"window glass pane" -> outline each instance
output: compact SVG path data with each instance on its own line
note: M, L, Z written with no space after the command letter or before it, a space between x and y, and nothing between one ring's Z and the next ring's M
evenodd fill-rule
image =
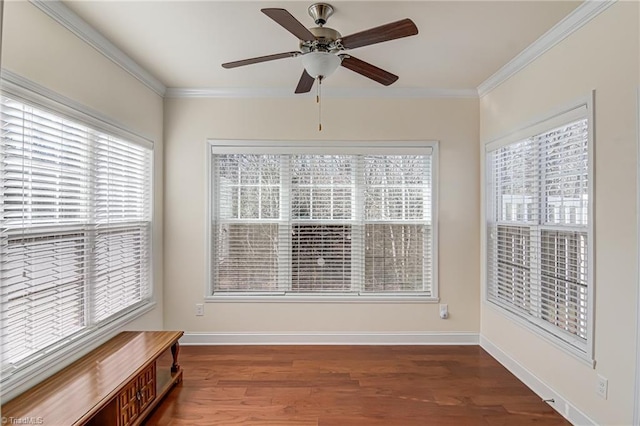
M393 292L422 291L424 286L425 242L426 227L422 225L390 224L367 224L365 228L365 291L374 292Z
M408 155L380 156L366 156L364 160L364 209L367 220L430 220L431 190L431 184L430 169L431 165L430 156Z
M87 271L86 252L86 235L82 231L71 232L54 232L31 236L16 235L5 238L3 242L7 244L4 251L2 265L3 272L2 285L3 302L2 307L2 338L3 346L2 351L3 365L16 363L79 331L87 326L85 314L86 276Z
M279 218L281 158L276 155L256 155L232 154L230 155L218 155L216 163L217 175L213 182L215 188L218 192L218 213L220 218L255 219L272 219Z
M541 316L545 320L565 331L585 339L587 338L587 301L588 297L587 286L587 237L586 232L575 232L548 230L542 230L541 255Z
M531 249L531 228L522 226L515 226L499 225L494 229L496 244L492 259L497 266L489 272L497 281L493 293L495 297L524 312L531 312L532 306L532 300L536 297L532 294L531 283Z
M149 297L149 252L150 226L144 223L137 226L114 228L106 228L96 233L94 247L94 267L96 271L95 284L95 317L97 321L101 321Z
M538 195L539 170L537 163L537 145L533 137L501 148L493 153L494 167L493 171L496 181L495 192L496 202L496 217L499 222L518 222L537 223L539 219L540 203Z
M540 135L538 143L544 147L544 169L545 173L544 192L547 213L545 223L551 224L574 225L586 225L588 221L588 177L587 120L585 119Z
M325 225L297 224L292 227L292 291L299 292L346 291L351 291L351 268L352 264L351 255L352 246L351 226L345 225Z
M295 155L291 157L292 191L292 213L293 219L308 219L319 220L350 219L353 215L352 210L353 206L354 168L355 157L343 155Z
M88 220L90 213L88 197L89 190L88 137L88 128L51 114L6 98L2 98L2 126L3 206L3 222L7 227L42 226L57 224L81 223Z
M278 238L279 230L277 224L258 224L226 223L219 225L217 232L218 240L215 249L216 254L215 273L215 288L220 291L278 291Z

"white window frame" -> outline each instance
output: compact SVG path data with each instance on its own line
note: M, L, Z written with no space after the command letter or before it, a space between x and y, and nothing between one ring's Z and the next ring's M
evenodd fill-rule
M0 94L50 112L57 115L83 124L95 129L151 149L152 159L150 166L150 220L149 263L149 298L137 303L97 325L58 343L8 376L1 378L0 395L4 401L11 399L82 356L109 339L122 330L123 326L155 308L154 273L155 269L153 247L153 230L155 221L153 191L155 184L155 177L153 155L153 141L136 133L117 123L99 112L12 72L3 69L0 84Z
M522 126L506 135L485 143L481 162L483 170L482 195L482 234L483 300L484 304L497 312L538 335L558 348L575 357L591 367L595 367L594 347L595 273L595 236L594 227L595 217L594 213L595 197L594 185L595 179L594 150L594 90L587 95L575 100L567 105L553 110L547 114ZM498 303L489 299L489 247L490 241L486 231L489 224L488 210L491 206L487 190L488 184L492 179L488 165L488 153L499 148L546 132L581 118L587 118L588 134L588 214L587 237L588 250L587 309L587 334L586 343L582 343L577 337L573 339L565 333L560 332L555 326L521 313L505 304ZM544 229L546 225L536 225L536 229Z
M368 303L435 303L439 302L438 257L438 149L439 143L435 141L284 141L262 140L226 140L208 139L205 148L206 173L207 181L205 188L207 201L205 221L206 239L206 251L204 297L205 302L274 302L347 303L359 302ZM312 294L262 294L254 293L232 294L212 294L212 239L211 219L213 214L212 191L212 147L216 147L216 153L237 153L242 150L255 154L364 154L397 155L399 150L404 154L424 154L425 148L431 149L432 187L431 199L433 236L432 261L433 279L431 296L407 293L401 294L372 294L354 295L334 293Z

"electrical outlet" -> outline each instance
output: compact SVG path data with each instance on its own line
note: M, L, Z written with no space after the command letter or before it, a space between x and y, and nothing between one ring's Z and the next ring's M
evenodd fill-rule
M196 304L195 307L196 307L195 311L195 315L198 316L204 316L204 305L202 304Z
M596 393L601 397L604 399L607 399L608 387L608 380L602 376L598 375L597 378L597 384Z
M440 304L439 307L440 318L443 319L447 319L449 316L448 308L448 304Z

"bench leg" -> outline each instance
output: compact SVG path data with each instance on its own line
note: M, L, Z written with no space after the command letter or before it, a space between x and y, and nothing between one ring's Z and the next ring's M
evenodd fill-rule
M173 363L171 368L171 372L176 372L180 370L180 366L178 362L179 348L180 350L179 342L175 341L177 342L175 344L171 346L171 351L173 358Z

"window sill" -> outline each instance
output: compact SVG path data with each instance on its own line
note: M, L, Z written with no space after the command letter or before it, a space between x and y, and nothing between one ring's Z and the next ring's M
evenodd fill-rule
M38 359L9 375L2 377L1 385L2 389L1 396L3 401L7 401L71 364L84 355L109 340L127 324L155 308L157 303L152 300L97 328L93 329L44 355Z
M439 303L439 298L431 296L421 295L411 295L407 294L399 295L364 295L324 294L320 295L310 294L295 294L273 293L266 294L252 293L246 294L222 293L205 297L205 302L218 303L317 303L321 304L332 303L384 303L388 304L401 303Z

